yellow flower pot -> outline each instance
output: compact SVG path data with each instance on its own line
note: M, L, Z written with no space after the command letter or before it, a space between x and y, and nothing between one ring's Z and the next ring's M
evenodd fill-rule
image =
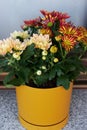
M66 90L62 87L58 87L52 88L43 89L35 88L23 85L19 87L16 87L16 92L18 108L19 119L22 125L28 130L61 130L66 124L68 120L69 114L70 103L72 91L72 82L68 90Z

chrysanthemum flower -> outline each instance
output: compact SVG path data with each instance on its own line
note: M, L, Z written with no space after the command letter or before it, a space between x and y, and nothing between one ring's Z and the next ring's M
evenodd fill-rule
M78 32L79 30L80 34L77 39L78 41L86 41L87 37L87 29L83 27L78 27ZM83 39L85 40L82 40ZM83 42L83 43L84 43L85 42Z
M52 31L48 28L43 28L39 30L39 33L44 35L45 34L49 34L50 38L52 35Z
M86 36L87 38L87 29L83 27L78 27L78 30L82 32L84 36Z
M14 39L8 38L1 41L0 39L0 55L6 55L9 51L11 54L12 50L13 46L14 48L14 44L13 40Z
M28 31L21 31L23 32L19 31L15 31L9 35L14 39L17 39L15 38L20 37L24 39L29 38L29 36Z
M30 38L29 45L33 43L34 43L36 48L39 48L43 50L48 50L50 47L52 43L49 37L49 35L36 34L32 34L34 35Z
M14 44L13 49L17 51L21 51L25 50L25 49L27 45L23 42L22 44L21 41L20 42L17 38L16 40L13 40Z
M64 47L66 51L70 51L75 45L76 44L76 40L75 37L74 37L71 35L64 35L62 38L62 43L61 43L63 47L63 49Z
M78 29L74 26L69 26L65 25L67 26L61 26L59 30L59 32L63 34L63 35L68 34L69 35L73 35L75 37L79 36L78 35Z
M52 53L56 53L58 49L56 46L51 46L50 51Z
M54 61L56 63L60 60L58 58L54 58L53 62Z
M41 24L41 18L39 16L38 18L31 20L26 20L24 21L25 25L30 26L40 26Z
M21 51L25 50L26 46L26 44L25 43L21 43L18 39L15 39L15 40L10 37L5 40L0 41L0 55L6 55L8 53L12 53L16 51Z
M81 39L81 42L85 45L87 46L87 37L85 37Z
M43 26L47 26L48 24L48 23L52 22L50 23L54 23L54 22L59 20L60 21L60 25L64 23L65 23L65 19L69 18L68 14L59 12L57 11L48 12L48 11L41 10L41 12L44 16L44 18L42 20Z
M56 42L57 41L60 41L62 39L62 35L59 35L55 37Z

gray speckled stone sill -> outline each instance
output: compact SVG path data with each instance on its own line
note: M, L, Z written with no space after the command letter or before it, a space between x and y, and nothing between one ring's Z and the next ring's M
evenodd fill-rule
M17 117L17 109L16 100L15 91L13 90L0 90L0 130L25 130L20 124ZM65 128L62 130L87 130L87 89L75 89L77 90L73 90L72 100L71 105L70 112L70 116L69 121Z

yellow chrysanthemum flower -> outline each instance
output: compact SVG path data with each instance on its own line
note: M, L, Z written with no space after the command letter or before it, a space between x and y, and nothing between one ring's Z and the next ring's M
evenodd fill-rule
M55 37L56 41L60 41L62 39L62 35L59 35Z
M60 60L58 58L54 58L54 62L56 63Z
M41 29L39 30L40 34L44 34L42 35L46 34L49 34L49 36L52 36L52 31L49 29L48 28L46 29L42 28L44 29Z
M51 54L52 53L56 53L58 49L56 46L52 46L50 49Z

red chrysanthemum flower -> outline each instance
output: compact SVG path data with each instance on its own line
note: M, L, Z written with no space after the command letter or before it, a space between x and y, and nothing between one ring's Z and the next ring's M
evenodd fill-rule
M41 24L41 18L39 16L38 18L31 20L26 20L24 21L25 25L30 26L40 26Z
M60 25L62 25L66 23L65 20L66 19L70 17L68 14L55 11L50 12L42 10L41 11L41 12L44 16L43 20L42 18L43 25L46 25L44 26L48 25L49 22L54 23L55 21L59 21L60 23Z

